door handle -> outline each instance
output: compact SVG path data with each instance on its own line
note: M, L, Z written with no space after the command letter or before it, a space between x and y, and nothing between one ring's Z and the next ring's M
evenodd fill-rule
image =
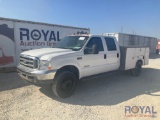
M104 54L104 59L106 59L106 54Z
M119 58L119 53L117 53L117 58Z
M81 57L77 57L77 60L81 60L83 58Z

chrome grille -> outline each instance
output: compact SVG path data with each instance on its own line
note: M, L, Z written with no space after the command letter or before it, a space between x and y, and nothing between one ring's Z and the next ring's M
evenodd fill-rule
M26 56L20 56L20 64L26 67L34 69L38 68L38 59L34 57Z

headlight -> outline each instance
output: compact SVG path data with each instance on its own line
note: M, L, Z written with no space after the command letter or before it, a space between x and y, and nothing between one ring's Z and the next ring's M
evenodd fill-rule
M39 69L42 70L51 70L52 69L51 66L50 62L45 60L40 60Z

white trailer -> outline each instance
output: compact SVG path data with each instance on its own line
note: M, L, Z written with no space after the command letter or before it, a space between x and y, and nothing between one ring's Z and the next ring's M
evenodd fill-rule
M80 34L78 33L85 34L89 34L90 33L90 29L88 28L83 28L68 26L52 24L35 22L29 21L19 20L4 18L0 18L0 68L16 67L16 66L19 62L19 56L21 52L33 49L44 48L51 47L58 42L62 38L65 36L72 34Z
M112 36L116 37L118 41L120 46L124 46L131 47L138 46L143 47L141 46L145 47L149 47L150 49L150 54L156 53L157 38L154 37L144 36L132 34L120 33L105 33L105 35Z

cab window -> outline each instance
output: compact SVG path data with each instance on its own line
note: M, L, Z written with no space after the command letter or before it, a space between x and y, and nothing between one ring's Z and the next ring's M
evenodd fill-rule
M117 50L116 46L115 41L113 38L105 37L105 41L108 49L108 51L116 51Z
M87 48L92 49L93 45L97 45L98 50L100 51L104 51L103 45L102 41L100 37L92 37L89 41L87 45L86 46Z

